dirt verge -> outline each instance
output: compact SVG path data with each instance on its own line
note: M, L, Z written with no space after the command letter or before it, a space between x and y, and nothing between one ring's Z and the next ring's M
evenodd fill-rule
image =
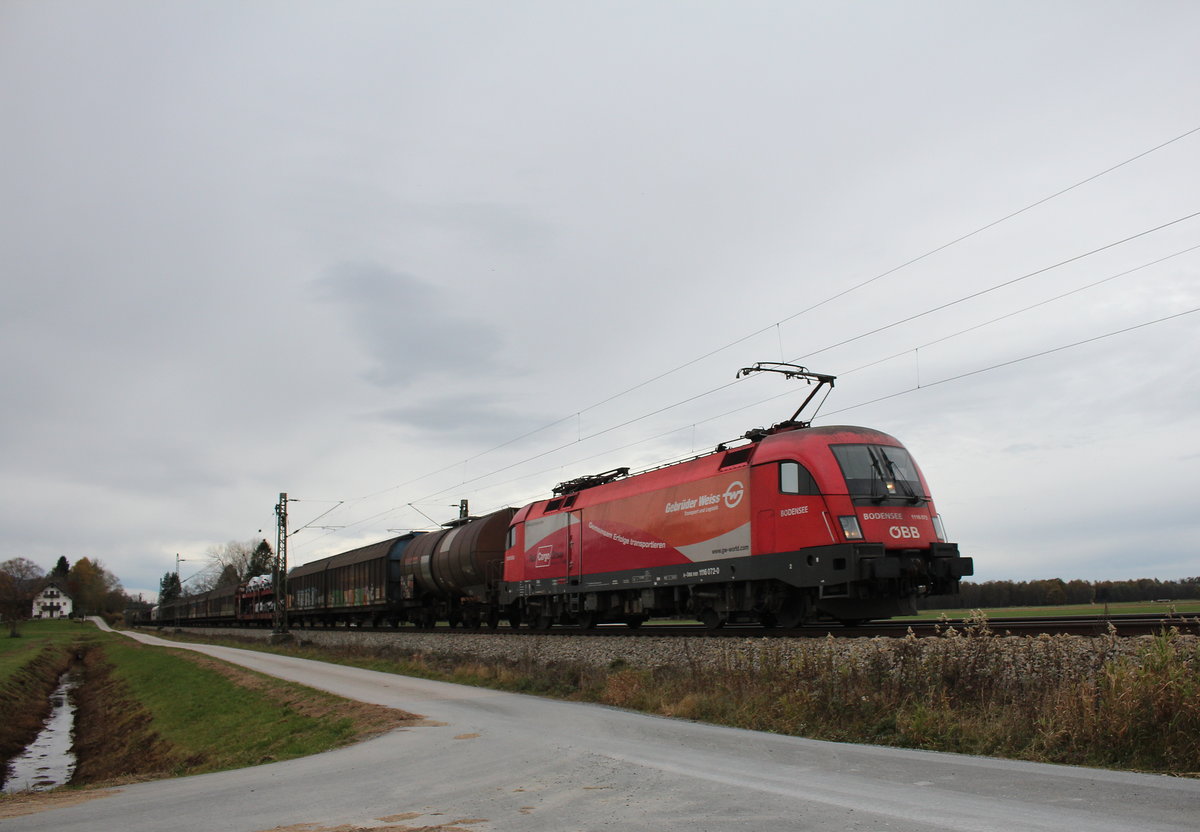
M105 790L37 792L27 792L3 797L0 801L0 820L37 813L42 811L76 805L95 799L112 796L119 793L119 790L107 789Z
M100 784L111 785L154 778L195 773L213 768L204 752L187 755L167 742L154 729L152 715L141 706L133 692L115 677L102 649L98 646L84 655L84 681L76 693L77 717L74 747L79 759L71 785ZM264 694L284 707L316 719L351 720L356 728L352 743L401 727L431 724L415 715L399 710L343 699L277 680L181 649L176 655L228 678L232 683Z
M202 758L186 760L154 731L152 718L123 683L116 679L102 647L97 645L83 652L83 679L73 696L77 708L74 736L74 749L78 761L70 784L77 785L120 780L125 782L168 775L172 770L202 763Z

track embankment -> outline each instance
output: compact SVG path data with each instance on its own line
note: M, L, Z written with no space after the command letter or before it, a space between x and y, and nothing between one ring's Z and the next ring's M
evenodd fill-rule
M945 630L938 636L838 638L831 634L821 638L789 638L747 629L738 637L727 632L718 639L699 631L693 636L656 636L643 629L636 637L625 638L601 636L467 631L361 630L357 629L293 630L292 644L328 649L405 654L452 655L469 660L526 662L606 668L613 666L644 668L718 668L758 664L764 654L783 664L810 659L817 655L836 655L841 662L857 662L902 650L912 652L914 639L923 655L962 653L962 644L982 639L1011 655L1043 652L1052 644L1056 655L1077 656L1071 663L1094 663L1124 655L1136 656L1154 636L1017 635L982 626ZM236 639L249 643L268 643L275 638L268 628L189 628L161 628L158 633L167 637ZM1181 643L1200 645L1200 638L1181 633Z

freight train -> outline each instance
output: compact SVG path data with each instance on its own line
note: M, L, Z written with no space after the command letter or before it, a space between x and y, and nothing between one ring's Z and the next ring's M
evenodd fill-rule
M924 476L905 447L895 438L874 428L812 425L797 418L819 390L834 378L789 365L759 365L741 372L769 370L818 384L791 419L689 460L632 475L625 467L561 483L548 499L478 517L463 516L434 532L414 532L295 567L286 578L287 616L292 626L435 624L548 628L558 624L590 628L605 622L636 627L650 618L695 618L711 629L735 622L790 627L828 618L847 624L912 613L921 594L952 594L974 566L946 536ZM159 621L202 624L256 623L270 620L271 590L241 585L185 598L157 610Z

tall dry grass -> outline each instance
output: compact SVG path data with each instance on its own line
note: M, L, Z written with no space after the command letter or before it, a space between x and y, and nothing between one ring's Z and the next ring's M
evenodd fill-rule
M1172 630L1131 643L1129 639L1061 637L1012 638L996 636L981 617L959 630L947 629L940 638L876 639L860 643L830 638L800 646L764 639L755 644L736 644L722 650L717 664L696 659L679 668L619 669L607 676L599 699L607 703L675 716L830 740L862 742L1065 763L1190 774L1200 773L1200 650L1197 640Z

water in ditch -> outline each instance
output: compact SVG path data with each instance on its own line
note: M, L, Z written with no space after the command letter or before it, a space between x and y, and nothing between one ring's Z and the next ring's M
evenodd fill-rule
M4 773L2 792L7 793L47 790L67 783L74 772L76 759L73 749L73 735L75 711L70 695L77 683L75 672L69 671L60 678L59 686L51 696L52 712L39 735L20 756L13 759Z

